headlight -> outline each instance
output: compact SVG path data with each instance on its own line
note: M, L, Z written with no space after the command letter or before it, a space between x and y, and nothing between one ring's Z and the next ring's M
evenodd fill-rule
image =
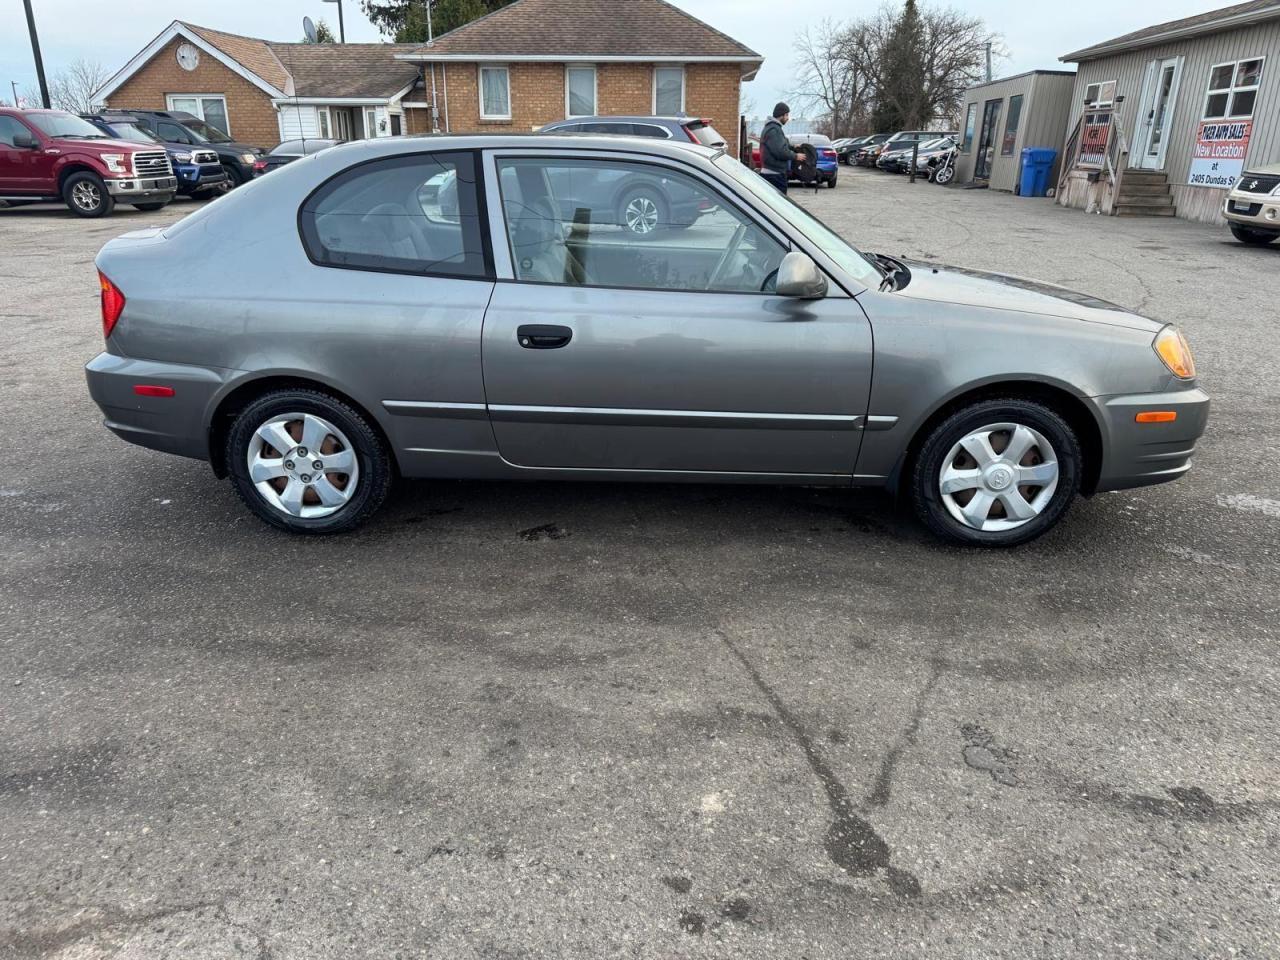
M180 152L173 154L173 158L180 163L189 163L192 159L192 154L188 152Z
M125 154L101 154L100 156L109 171L113 173L127 173L127 169L124 162L125 158Z
M1188 343L1182 332L1175 325L1167 325L1159 331L1153 342L1153 349L1173 374L1181 379L1187 380L1194 379L1196 375L1194 360Z
M255 159L255 155L251 153L245 153L240 156L240 160L245 164L252 164Z

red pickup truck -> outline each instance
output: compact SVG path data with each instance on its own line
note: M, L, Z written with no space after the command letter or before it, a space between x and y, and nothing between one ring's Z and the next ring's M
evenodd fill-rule
M0 108L0 199L6 206L35 202L63 201L74 214L83 217L99 217L110 213L117 202L132 205L141 210L158 210L173 199L178 185L165 149L159 144L113 139L83 119L64 111Z

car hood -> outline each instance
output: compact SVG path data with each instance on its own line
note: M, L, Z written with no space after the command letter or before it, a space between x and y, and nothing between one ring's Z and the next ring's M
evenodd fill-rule
M949 303L1028 314L1066 318L1147 331L1154 335L1164 324L1140 316L1108 301L1063 287L1027 278L921 262L907 261L912 280L897 295L920 300Z
M122 139L109 138L101 139L87 139L64 137L50 138L56 143L61 146L95 152L100 151L109 153L121 150L154 151L163 149L162 145L157 143L147 143Z
M1276 176L1280 175L1280 163L1274 163L1252 166L1247 166L1245 170L1245 175L1254 174L1268 176Z

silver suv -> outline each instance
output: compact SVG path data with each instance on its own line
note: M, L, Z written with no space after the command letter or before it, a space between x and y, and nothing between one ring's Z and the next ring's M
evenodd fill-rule
M1280 237L1280 163L1257 167L1241 176L1228 195L1223 212L1236 239L1248 245L1268 245Z

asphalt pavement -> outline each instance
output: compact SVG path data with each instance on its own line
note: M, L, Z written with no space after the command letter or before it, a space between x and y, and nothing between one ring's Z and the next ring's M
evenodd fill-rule
M1280 314L1274 301L1280 249L1244 249L1224 229L1179 221L1103 219L1036 201L843 170L839 187L798 198L861 248L1061 282L1185 327L1215 408L1192 473L1177 484L1080 501L1052 535L1014 552L975 552L939 545L882 494L764 487L416 482L404 484L370 526L342 539L293 539L256 522L204 465L130 447L103 429L79 368L102 344L92 257L105 239L140 225L170 222L185 206L85 223L52 206L0 212L0 958L729 958L1260 958L1280 955L1280 675L1275 648L1280 604Z

